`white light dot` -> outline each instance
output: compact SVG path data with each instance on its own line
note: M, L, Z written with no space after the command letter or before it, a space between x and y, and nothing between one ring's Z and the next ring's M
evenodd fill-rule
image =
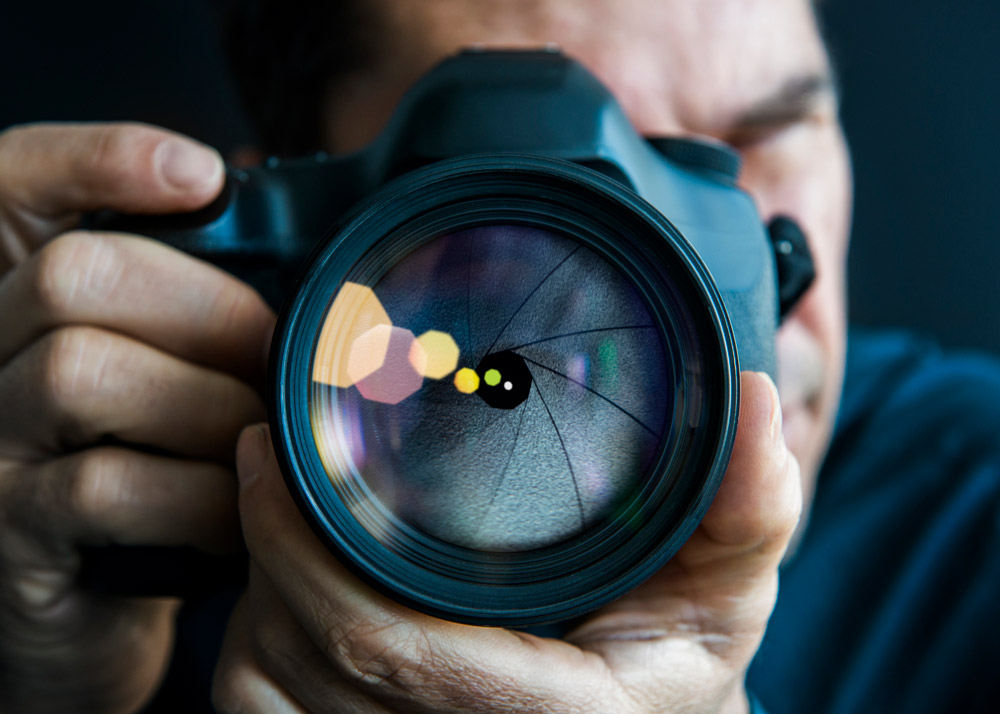
M512 382L508 381L507 380L504 384L504 389L508 391L512 390L512 386L513 388Z

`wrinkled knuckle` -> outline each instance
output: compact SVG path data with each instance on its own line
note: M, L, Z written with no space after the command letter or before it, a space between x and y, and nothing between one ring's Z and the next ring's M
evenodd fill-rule
M79 168L82 174L80 178L99 185L117 185L130 180L133 176L134 159L149 141L149 130L139 126L111 124L97 127Z
M236 329L241 329L246 323L248 316L260 311L262 302L259 296L244 284L234 280L226 280L220 287L215 299L212 312L218 318L213 321L221 333L230 334Z
M273 322L273 314L258 292L246 284L227 275L216 283L214 294L208 312L215 339L228 344L238 340L241 344L251 336L262 335L264 326Z
M370 688L398 690L410 693L419 692L435 679L432 653L420 630L403 622L398 621L386 624L366 623L356 625L345 632L332 632L328 634L328 656L346 678Z
M90 523L113 524L123 507L135 500L135 494L127 475L127 467L124 457L120 452L110 449L101 449L85 452L77 459L74 470L67 480L68 488L66 496L67 508L77 516Z
M85 417L79 413L81 405L86 405L93 395L100 393L110 355L111 336L101 330L85 327L67 327L56 330L42 339L42 394L52 408L53 412L68 420Z
M124 272L123 260L116 242L107 236L81 231L76 231L64 234L46 245L38 255L34 280L36 299L42 310L54 320L71 316L84 304L100 303L112 295Z
M75 301L75 292L79 277L79 256L87 250L86 244L89 239L85 234L73 232L63 235L46 244L38 254L35 266L35 273L33 283L36 295L36 300L43 312L56 319L68 313Z

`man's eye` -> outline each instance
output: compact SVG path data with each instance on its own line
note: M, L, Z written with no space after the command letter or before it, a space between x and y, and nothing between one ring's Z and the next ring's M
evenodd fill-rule
M802 118L797 120L778 124L773 124L739 128L726 135L725 141L739 151L748 151L759 148L774 141L778 140L784 135L810 122L809 118Z
M788 135L798 134L800 130L814 129L836 124L837 118L836 101L828 100L811 107L807 110L771 121L761 122L752 122L731 128L722 138L737 150L751 150L777 141Z

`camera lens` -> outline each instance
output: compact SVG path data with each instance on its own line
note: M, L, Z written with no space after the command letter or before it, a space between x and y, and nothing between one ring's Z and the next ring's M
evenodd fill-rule
M396 598L432 614L480 624L524 625L570 618L617 597L654 572L688 537L713 497L726 462L735 425L736 361L725 312L704 267L676 231L628 190L584 168L534 159L453 161L415 172L390 185L348 218L315 256L281 321L273 360L275 440L290 489L315 530L355 572Z
M358 481L357 489L369 494L390 518L450 544L488 551L523 551L565 540L612 516L648 469L669 421L671 401L667 358L654 317L628 279L586 245L534 226L486 225L433 238L392 264L368 286L351 283L334 300L315 352L311 415L316 442L328 472ZM335 372L346 356L346 380ZM359 295L364 298L349 306L343 297ZM373 326L363 319L373 313L379 317Z

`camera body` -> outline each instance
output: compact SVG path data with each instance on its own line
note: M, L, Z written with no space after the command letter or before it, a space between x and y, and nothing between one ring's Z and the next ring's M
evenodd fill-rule
M391 180L421 166L458 157L526 155L570 162L600 173L625 186L654 207L677 228L708 268L728 312L742 368L775 374L774 337L779 317L773 247L750 197L736 186L740 157L726 147L683 138L640 138L609 91L578 63L555 50L531 52L466 51L438 65L409 91L378 138L360 152L339 156L324 154L289 160L270 158L254 169L231 169L222 195L207 208L190 214L128 218L128 229L150 235L215 264L255 286L276 309L295 285L300 266L352 207Z
M736 433L740 368L775 373L775 335L780 315L809 282L794 278L780 285L782 250L736 182L740 158L724 146L678 138L639 137L608 90L579 64L555 50L504 53L472 49L439 64L410 90L376 140L356 154L267 161L256 169L230 169L224 193L203 211L173 216L100 218L99 226L147 234L217 265L256 287L273 306L284 304L271 353L269 382L272 437L290 491L315 532L354 572L390 596L428 613L474 624L524 626L570 619L619 597L661 568L696 528L722 480ZM456 358L439 376L413 358L419 331L449 343ZM804 246L800 233L784 231L787 246ZM413 389L391 396L417 370ZM399 339L409 351L391 366ZM357 347L381 343L378 354Z

